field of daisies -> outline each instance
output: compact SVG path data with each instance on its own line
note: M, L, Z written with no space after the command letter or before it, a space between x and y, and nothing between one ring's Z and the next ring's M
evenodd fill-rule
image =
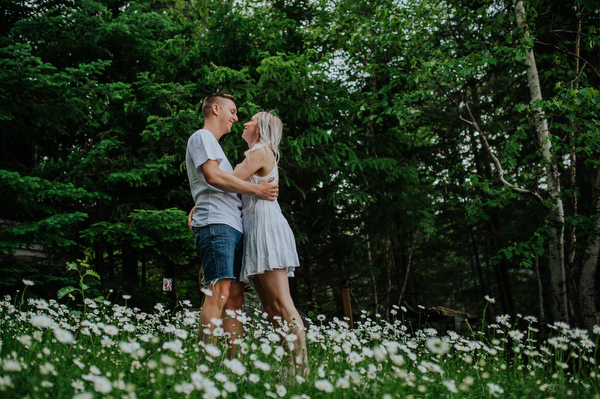
M544 340L538 340L540 327L534 317L519 317L514 321L507 315L496 317L496 324L485 324L462 335L450 331L441 335L433 328L411 329L403 321L403 309L395 308L388 317L363 314L352 330L343 319L325 320L324 315L305 322L310 371L305 377L289 373L290 348L296 337L287 333L284 327L275 329L261 311L231 315L244 324L244 337L238 340L238 356L227 358L227 338L222 328L214 328L219 342L215 345L198 343L198 311L192 311L186 300L173 310L157 304L152 314L111 302L111 298L78 300L69 292L70 301L66 306L56 300L28 299L26 293L29 281L25 280L24 291L4 296L0 304L0 397L13 398L306 398L489 398L600 398L600 375L596 361L599 329L589 332L558 323L549 326L552 334Z

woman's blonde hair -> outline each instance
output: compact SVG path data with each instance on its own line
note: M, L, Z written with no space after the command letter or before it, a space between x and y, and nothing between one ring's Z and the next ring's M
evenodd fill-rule
M247 157L249 152L264 146L272 151L275 157L277 163L279 160L279 144L281 140L283 125L281 119L270 112L262 111L256 114L257 123L259 138L245 154Z

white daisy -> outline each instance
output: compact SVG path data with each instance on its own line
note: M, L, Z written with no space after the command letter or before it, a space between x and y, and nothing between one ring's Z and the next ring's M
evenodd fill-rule
M167 355L161 355L161 363L162 363L167 366L174 366L177 360Z
M432 353L440 355L444 355L445 354L449 351L450 348L449 343L436 337L431 337L427 339L426 345L427 347Z
M499 385L492 383L488 383L487 385L489 389L490 394L494 396L496 396L496 394L500 394L504 393L504 391Z
M524 336L524 334L518 330L511 330L513 331L509 331L508 335L515 340L520 341Z
M163 345L163 349L166 349L171 351L174 353L178 353L182 352L182 346L183 344L181 340L177 339L173 341L165 342Z
M18 337L17 338L17 339L22 345L27 346L27 347L31 345L31 336L27 335L23 335Z
M212 357L219 357L221 354L222 353L220 349L215 346L208 344L205 347L205 349L208 355L209 355Z
M118 328L116 326L112 325L105 325L103 329L106 334L112 336L116 336L119 332Z
M3 362L3 368L5 371L14 372L18 372L22 370L22 368L21 363L15 360L9 359Z
M595 343L589 339L582 339L580 343L581 343L582 347L587 348L585 349L590 349L594 347L595 345Z
M444 386L445 385L447 389L454 393L458 393L458 391L454 380L449 380L451 381L443 381Z
M329 393L333 392L333 385L327 380L321 379L323 380L319 380L315 381L315 387L319 390Z
M188 336L188 332L186 330L178 329L175 331L175 335L179 338L183 339L184 341Z
M83 370L85 368L85 364L78 359L73 359L73 361L79 368Z
M228 377L224 374L220 372L219 372L215 374L215 380L220 382L224 382L228 381Z
M84 302L88 307L95 309L97 308L97 305L95 301L91 299L85 297Z
M287 390L285 386L281 385L277 385L276 387L276 391L279 396L279 397L283 397L287 394Z
M255 360L257 361L254 361L254 366L259 369L265 371L271 370L270 369L270 365L267 363L263 362L259 360Z
M45 315L36 315L31 317L30 322L33 325L40 328L47 328L51 326L52 324L52 319L49 317Z
M48 362L45 363L39 366L40 372L40 374L44 375L53 374L51 375L56 375L56 371L54 365Z
M74 338L73 334L70 331L64 330L60 328L55 328L54 330L54 334L57 340L62 343L69 344L73 342Z
M223 336L225 332L223 328L221 327L215 327L212 332L213 335L217 337Z
M350 382L348 379L339 377L338 381L337 379L336 386L338 388L344 389L348 389L350 386Z
M232 360L227 359L229 360L224 361L224 363L229 369L232 373L239 375L243 375L246 371L246 367L242 364L240 360L236 359L230 359Z
M93 381L94 383L94 388L96 392L103 393L107 393L111 392L113 388L111 383L106 377L102 376L96 376Z

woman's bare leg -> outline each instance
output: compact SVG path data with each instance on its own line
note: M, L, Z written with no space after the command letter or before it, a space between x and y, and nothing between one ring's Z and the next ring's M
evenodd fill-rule
M264 308L275 327L279 327L276 323L275 316L281 317L280 323L287 322L291 328L290 332L296 335L297 339L294 343L294 352L295 362L304 373L308 372L307 363L307 355L304 324L294 304L290 294L288 277L286 269L277 269L272 271L268 271L263 274L253 276L253 281Z

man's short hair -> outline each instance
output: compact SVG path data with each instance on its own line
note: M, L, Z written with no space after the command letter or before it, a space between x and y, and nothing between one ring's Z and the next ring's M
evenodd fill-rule
M202 112L205 119L209 117L211 113L211 109L213 104L218 103L223 99L232 100L230 101L235 102L235 98L228 94L221 92L216 92L209 95L204 99L202 107Z

